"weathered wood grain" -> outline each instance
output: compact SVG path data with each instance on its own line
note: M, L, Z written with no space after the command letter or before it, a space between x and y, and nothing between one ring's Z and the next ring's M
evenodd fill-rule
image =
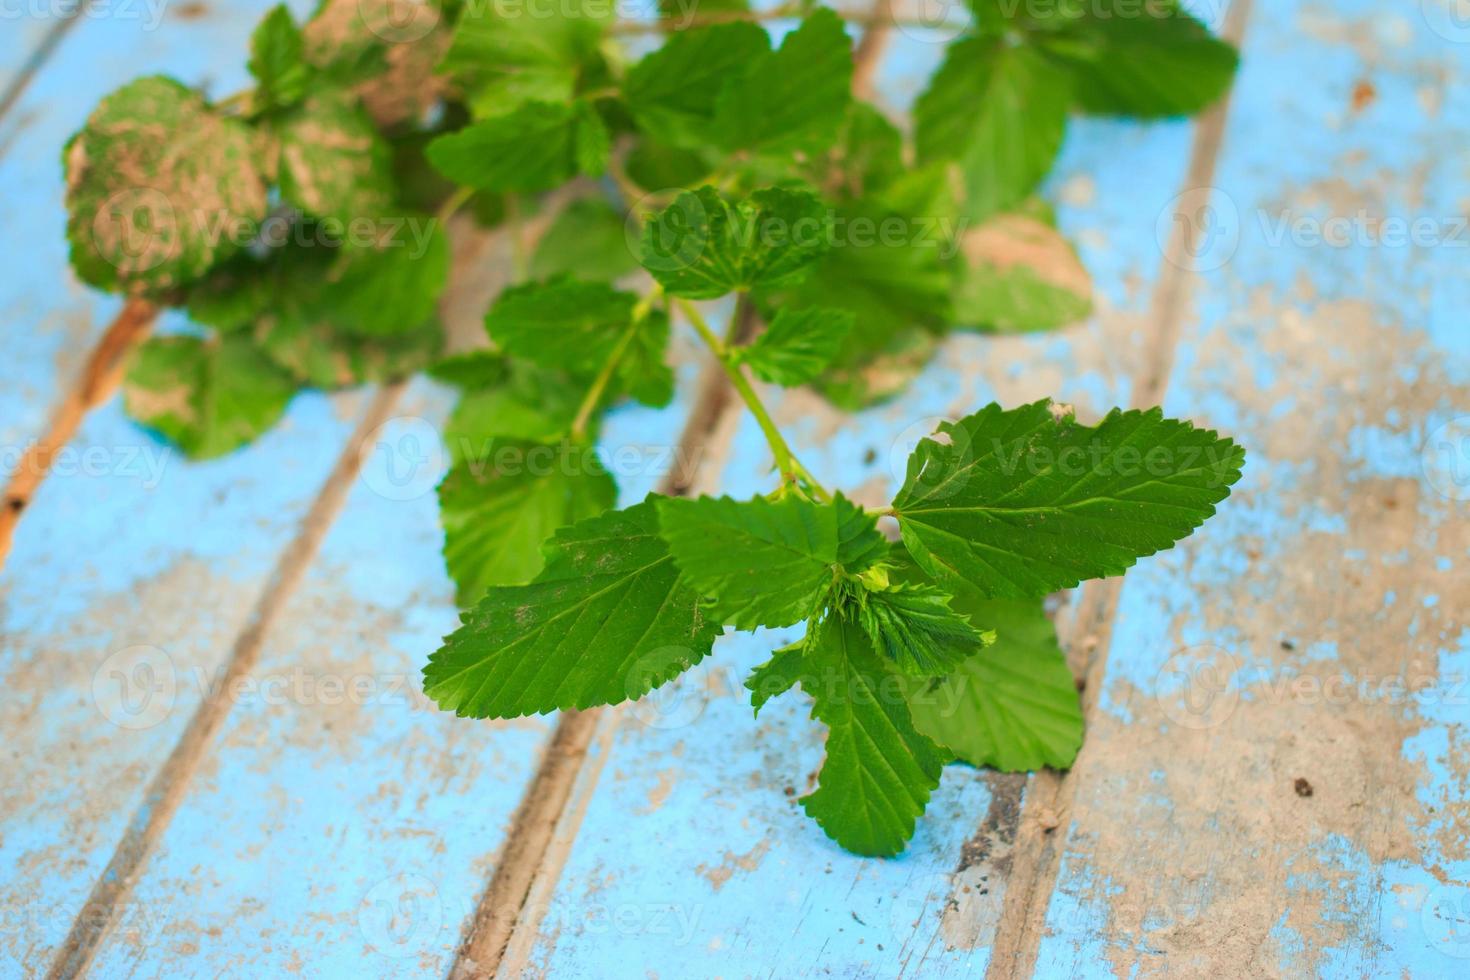
M906 855L892 862L855 859L827 840L796 806L822 759L821 734L800 694L771 703L753 724L742 679L792 630L771 635L726 637L710 660L648 703L627 708L601 731L600 748L558 833L565 866L558 884L543 886L533 899L540 927L514 936L501 975L713 976L718 975L974 975L984 971L1005 885L1008 849L1019 811L1021 780L951 767ZM819 477L870 504L886 503L912 444L942 417L960 415L993 398L1010 403L1052 394L1093 415L1127 398L1146 337L1144 326L1158 254L1152 217L1167 205L1187 161L1191 127L1182 123L1149 127L1079 120L1072 132L1052 190L1062 202L1061 223L1081 243L1086 263L1098 276L1100 311L1091 323L1054 336L1021 338L955 337L907 395L890 405L846 418L801 392L772 397L798 452ZM718 476L718 489L739 496L769 490L769 454L752 420L740 421L734 457ZM934 47L901 35L879 81L888 101L901 106L933 63ZM1141 170L1160 175L1157 181L1137 181Z
M1434 31L1418 7L1257 3L1201 249L1166 408L1237 434L1251 453L1243 486L1199 536L1126 577L1088 743L1070 776L1059 872L1039 929L1035 973L1046 976L1452 976L1465 972L1467 887L1465 728L1467 537L1463 429L1435 437L1438 427L1470 407L1467 349L1464 215L1467 48ZM1417 218L1429 222L1421 244L1384 237ZM1347 237L1335 244L1314 239L1326 219Z

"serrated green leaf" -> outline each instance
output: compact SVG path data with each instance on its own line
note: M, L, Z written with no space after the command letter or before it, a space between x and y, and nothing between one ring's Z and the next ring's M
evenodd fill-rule
M796 386L806 383L826 369L853 328L855 315L849 311L824 308L796 309L784 308L778 312L768 328L749 346L739 351L738 358L763 380L785 386Z
M975 222L1016 206L1035 191L1052 166L1062 143L1071 94L1066 75L1031 47L1010 44L1005 38L978 37L959 40L948 49L945 61L914 106L916 150L920 164L953 160L961 171L966 189L965 214Z
M947 323L953 278L945 258L946 244L937 225L919 218L900 215L876 200L852 202L837 209L834 228L841 229L832 248L816 262L803 280L773 297L784 306L821 307L850 311L855 317L854 323L837 363L846 366L861 364L886 349L893 339L911 327L938 329ZM901 233L887 238L880 234L887 221Z
M441 522L445 532L444 554L449 572L456 584L456 599L461 608L472 604L491 586L521 585L532 580L544 565L541 547L556 530L601 513L616 504L616 485L590 447L568 443L553 445L493 439L484 456L456 462L438 488Z
M492 588L463 617L460 626L431 658L424 672L426 693L443 708L470 717L508 717L620 702L642 696L705 658L721 628L706 617L698 594L684 584L659 532L653 500L619 511L610 511L559 531L545 547L546 566L530 585Z
M983 600L963 591L953 604L974 622L995 629L996 642L960 664L951 675L930 680L906 679L905 690L915 728L971 765L992 767L1005 771L1026 771L1048 767L1066 769L1074 760L1083 740L1083 720L1076 682L1056 639L1054 627L1044 612L1041 600Z
M804 640L774 651L770 659L754 668L745 681L745 687L751 691L751 704L757 718L761 709L769 700L786 692L799 682L804 667L803 656Z
M784 38L779 48L748 59L744 72L731 76L716 101L714 128L721 145L730 150L752 150L764 153L824 149L834 141L851 99L852 45L838 16L831 10L820 7Z
M994 640L994 633L977 629L964 615L951 608L951 596L935 586L899 584L878 590L858 590L855 597L856 618L877 649L894 662L900 672L911 676L932 677L949 673Z
M308 215L318 218L333 218L347 226L358 220L379 218L387 213L394 203L391 149L355 96L341 89L325 89L312 93L301 106L284 118L276 130L280 145L279 181L282 197Z
M255 134L241 122L216 115L198 95L170 78L152 76L139 79L105 97L65 149L66 200L72 264L81 280L100 288L139 293L155 293L189 284L249 242L268 212L266 186L259 166Z
M1140 558L1168 548L1206 520L1239 477L1245 453L1239 446L1214 432L1163 417L1161 410L1112 412L1096 427L1081 425L1043 401L1008 411L994 404L956 422L942 424L934 437L921 441L910 458L906 481L893 503L905 544L917 563L942 585L956 589L971 585L990 598L1032 598L1097 577L1120 574Z
M1173 0L1136 4L1118 0L1111 10L1106 3L1076 3L1074 15L1054 32L1037 34L1038 48L1072 75L1076 104L1088 113L1152 118L1196 114L1217 101L1229 88L1238 64L1238 54L1232 45L1211 35L1208 29Z
M319 303L331 312L331 319L350 333L378 337L414 331L434 316L439 298L447 283L450 260L448 239L439 223L423 217L408 219L377 248L345 248L329 278L320 285Z
M609 358L628 328L637 297L604 284L565 278L513 287L503 293L486 316L486 329L497 344L514 355L546 367L563 369L579 374L595 374Z
M601 198L575 200L559 214L542 238L530 261L530 276L536 279L547 279L566 274L583 280L602 281L616 280L638 268L637 258L629 244L624 215Z
M830 215L818 197L808 191L771 188L757 191L736 205L708 185L696 191L681 193L672 205L651 217L643 230L641 264L671 293L693 299L712 299L733 291L756 287L775 288L798 281L816 259L830 247Z
M425 152L435 168L458 184L482 190L524 192L548 190L566 182L578 172L596 172L606 165L607 132L587 103L528 102L506 114L492 117L433 140Z
M940 778L948 753L914 728L895 668L878 652L860 626L836 610L815 626L804 645L801 687L813 700L812 716L827 726L826 754L818 779L818 788L800 801L807 813L841 846L863 856L892 856L902 851Z
M292 107L304 97L310 80L310 68L305 60L303 35L283 3L272 9L253 32L251 40L251 56L247 67L258 84L251 100L254 112L265 112Z
M761 27L753 23L739 21L702 27L674 34L663 45L646 56L629 71L624 85L624 98L639 127L654 138L672 146L698 145L715 141L714 119L717 99L731 75L742 71L750 61L770 51L769 37Z
M728 497L689 499L663 498L659 500L660 525L676 562L692 586L708 599L721 620L744 630L792 625L815 613L839 571L856 575L885 551L873 518L842 498L832 504L820 504L788 496L774 502L762 497L740 502ZM840 568L839 554L854 563Z
M165 436L191 458L204 459L224 455L256 439L280 418L297 387L290 378L247 339L235 334L209 340L185 336L154 337L137 349L129 365L123 388L125 408L130 416Z
M965 234L963 241L963 264L955 284L954 315L957 323L1005 333L1047 330L1075 323L1091 313L1092 281L1072 246L1055 228L1036 218L1021 213L998 216Z
M468 94L470 103L478 118L500 116L528 102L565 103L575 95L582 79L599 72L602 59L598 49L602 36L614 13L614 5L588 0L572 0L554 7L536 8L506 4L466 4L449 47L440 68L454 75Z

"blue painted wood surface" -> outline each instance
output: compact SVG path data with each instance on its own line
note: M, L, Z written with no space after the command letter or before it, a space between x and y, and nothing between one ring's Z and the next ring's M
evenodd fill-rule
M1451 976L1470 961L1465 758L1470 640L1456 617L1467 596L1466 500L1444 476L1467 430L1440 427L1470 412L1465 213L1470 35L1426 5L1392 10L1355 0L1330 9L1291 2L1256 7L1167 408L1238 435L1253 454L1242 490L1188 546L1130 572L1107 653L1106 680L1060 835L1064 853L1037 954L1039 976L1183 973ZM422 702L416 668L454 619L431 493L403 498L372 457L239 701L92 970L94 976L442 976L555 718L493 725L451 721ZM662 697L607 718L554 847L557 877L541 884L506 969L549 976L980 975L1006 893L1004 841L984 836L1006 786L988 775L952 767L903 859L864 862L836 850L793 804L821 760L820 732L796 693L771 704L754 725L739 683L783 636L737 637ZM283 425L247 451L211 464L184 464L127 422L114 402L90 417L74 445L103 451L46 483L22 522L0 588L0 726L7 748L0 793L0 976L44 970L362 409L360 393L298 398ZM776 403L800 453L822 479L878 503L923 423L985 403L1056 395L1089 416L1132 399L1171 201L1181 183L1194 127L1074 121L1050 194L1097 282L1101 311L1089 324L1047 338L957 338L907 397L847 419L796 393ZM79 23L0 131L0 181L29 192L0 198L1 302L14 338L0 367L0 443L15 447L34 434L115 302L79 289L65 272L58 147L104 91L146 69L236 88L248 29L267 5L251 2L142 30L98 17ZM1371 214L1436 219L1438 239L1422 246L1277 244L1283 213L1299 235L1362 206ZM440 423L449 395L419 381L375 443L391 455ZM603 448L671 446L688 399L665 412L616 413ZM768 452L747 418L717 479L732 494L767 489ZM922 37L898 37L880 80L888 104L903 107L934 58ZM1419 699L1292 693L1285 682L1339 678L1424 682ZM122 705L114 682L144 665L174 678L170 696ZM627 501L651 488L660 473L644 466L622 480ZM0 84L18 57L0 54Z

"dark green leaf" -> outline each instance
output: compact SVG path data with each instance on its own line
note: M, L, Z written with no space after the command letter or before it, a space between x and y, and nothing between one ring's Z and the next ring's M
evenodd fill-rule
M303 37L284 3L272 9L255 29L251 41L251 56L248 67L258 84L252 99L253 108L257 113L292 107L304 97L310 80L310 69L305 60L303 50Z
M506 290L487 314L485 326L496 343L512 354L543 366L594 375L610 357L628 328L637 297L604 284L570 279L558 279L545 283L526 284Z
M643 231L641 263L670 293L695 299L716 298L732 291L756 287L775 288L798 281L818 257L830 247L830 214L814 193L777 188L756 191L749 198L734 205L709 186L681 194L671 206L651 217Z
M797 684L804 668L803 656L804 642L799 642L772 652L771 659L753 669L745 682L745 687L751 691L751 701L754 712L758 717L761 708L772 698L781 695Z
M585 280L604 281L616 280L638 268L636 256L628 240L625 219L621 213L601 198L586 198L572 202L557 216L539 243L530 263L530 275L536 279L548 279L564 274Z
M715 141L714 120L717 98L730 77L746 68L751 60L769 53L770 43L766 32L756 24L738 21L699 28L675 34L631 69L624 84L624 97L641 130L670 145L697 145Z
M579 163L591 162L579 159L579 151L590 153L582 110L572 103L528 102L504 115L494 116L432 141L426 151L429 161L444 175L458 184L483 190L526 192L547 190L566 182L579 171Z
M785 386L795 386L806 383L826 369L836 356L839 348L852 330L855 315L849 311L818 308L796 310L784 307L779 311L770 325L750 346L739 351L739 358L764 380Z
M202 459L224 455L254 440L279 420L296 388L290 378L247 339L235 334L212 340L183 336L152 338L140 347L132 358L124 384L124 404L129 415L168 438L191 458Z
M1081 425L1043 401L1008 411L993 404L956 422L941 424L935 437L921 441L910 458L906 482L893 503L905 544L920 567L950 589L972 586L989 597L1032 598L1094 578L1122 573L1140 558L1172 546L1208 518L1239 476L1244 450L1216 433L1163 417L1161 410L1112 412L1096 427Z
M900 584L877 590L856 590L856 617L876 648L894 662L901 673L923 677L931 677L949 673L994 640L994 634L979 631L962 615L950 607L951 596L934 586Z
M332 319L350 332L373 337L414 331L434 316L438 300L447 283L450 259L447 239L439 223L420 217L407 219L398 227L385 226L386 239L379 248L345 249L329 280L321 284L320 302L332 311Z
M505 114L528 102L564 103L574 97L581 79L599 70L601 59L598 49L604 31L614 15L613 5L592 0L572 0L555 6L467 3L440 68L455 75L469 94L469 102L480 119Z
M559 531L546 546L546 566L530 585L492 588L463 617L461 625L431 657L425 672L425 690L442 708L471 717L508 717L620 702L640 697L706 657L721 627L705 617L699 595L683 584L659 532L654 504L649 500L626 510L608 512Z
M461 607L473 604L490 586L521 585L532 580L543 566L542 544L558 529L604 512L616 502L616 486L591 447L568 443L550 445L506 440L490 441L485 456L456 463L439 487L440 516L445 532L444 553L448 569L457 586L456 597Z

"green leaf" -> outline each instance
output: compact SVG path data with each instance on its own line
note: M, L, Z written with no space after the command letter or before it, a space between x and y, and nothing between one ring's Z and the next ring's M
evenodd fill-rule
M431 657L425 671L425 690L441 707L462 716L499 718L616 703L639 697L704 659L721 627L705 617L699 595L683 583L660 534L652 498L624 511L610 511L561 530L545 545L546 566L530 585L492 588L463 617L460 626Z
M608 149L606 128L587 103L528 102L504 115L495 116L433 140L425 151L432 165L455 183L481 190L516 192L537 192L560 186L580 171L595 174L605 167Z
M257 113L288 108L302 100L310 80L310 68L304 58L302 33L295 23L287 7L283 4L272 9L253 32L251 40L251 57L247 68L258 83L252 98L252 107Z
M605 28L612 20L614 6L594 0L569 0L556 6L540 7L467 3L440 67L459 79L478 118L502 115L530 102L565 103L577 92L579 81L600 71L602 59L598 49Z
M347 334L325 321L311 321L293 311L283 310L279 315L265 317L258 321L254 336L262 351L301 383L328 390L371 382L381 382L409 376L429 364L437 354L443 342L443 329L437 321L429 320L412 331L377 337L364 337Z
M920 164L954 160L962 173L966 190L965 213L976 222L1018 205L1036 189L1051 168L1062 143L1071 93L1065 74L1030 47L1009 44L1005 38L978 37L959 40L949 48L943 64L914 106L916 150Z
M552 445L494 439L483 457L457 462L439 486L440 519L445 531L444 553L449 573L457 585L456 598L461 608L473 604L490 586L521 585L532 580L543 567L542 545L557 529L600 514L615 504L617 487L591 447L569 443Z
M1128 9L1107 10L1095 3L1078 5L1077 16L1056 32L1037 36L1040 49L1071 74L1076 104L1088 113L1152 118L1196 114L1216 102L1228 90L1238 65L1238 54L1232 45L1211 35L1208 29L1173 0L1161 0L1144 4L1127 4Z
M636 257L629 243L623 215L602 198L584 198L572 202L558 215L540 241L530 261L530 276L535 279L549 279L563 274L586 280L615 281L638 268Z
M450 260L448 240L440 224L425 217L409 218L395 229L388 225L389 238L377 249L345 248L338 267L320 287L320 303L333 311L332 319L350 332L367 336L381 336L414 331L434 316L440 295L447 284Z
M235 334L210 341L181 335L150 339L135 352L128 369L123 388L125 407L129 415L165 436L191 458L204 459L224 455L254 440L278 421L296 389L290 378L247 339Z
M815 626L805 642L801 686L814 700L812 716L827 726L826 756L818 778L818 788L799 802L831 838L848 850L864 856L893 856L902 851L940 778L941 768L950 759L946 751L915 729L894 668L877 650L860 626L836 610Z
M778 312L768 328L749 346L738 351L739 360L748 365L755 374L767 381L789 387L803 384L820 374L832 361L853 327L855 315L849 311L820 308L796 310L784 308Z
M624 98L640 129L668 145L697 145L715 140L714 119L717 99L726 83L752 60L770 52L770 40L764 29L753 23L738 21L698 28L674 34L659 48L647 55L629 71L624 85Z
M1076 682L1056 639L1054 627L1045 614L1041 600L987 600L961 595L954 604L974 621L995 628L997 642L964 661L948 676L927 680L908 679L904 685L915 728L971 765L992 767L1005 771L1029 771L1047 766L1060 769L1070 767L1083 740L1083 720Z
M856 319L839 355L838 364L855 365L871 359L908 328L919 326L936 330L947 323L953 278L945 259L945 244L936 227L918 219L900 215L878 201L864 200L837 208L835 226L846 230L835 246L816 262L805 279L773 298L782 305L796 307L822 307L851 312ZM881 236L886 221L901 230L898 236Z
M720 143L727 149L774 153L798 149L817 150L832 145L851 99L852 47L838 15L824 7L813 12L784 39L779 49L748 58L744 72L731 75L716 101L714 126Z
M845 198L857 199L880 191L905 172L902 134L879 110L866 102L854 101L850 106L836 143L812 177L813 182L827 186L825 179L832 180Z
M776 288L797 281L830 245L830 216L820 199L808 191L773 188L756 191L749 198L734 205L713 188L706 186L694 192L682 192L672 205L651 217L644 229L640 262L670 293L694 299L709 299L752 287Z
M675 384L673 372L665 360L671 331L669 319L664 311L655 309L649 311L631 327L632 334L618 364L616 375L619 386L635 400L651 407L666 407L673 399Z
M755 716L759 715L760 710L771 698L779 696L789 690L799 682L804 666L803 656L804 642L799 642L772 652L771 659L753 669L745 682L745 687L751 691L751 701Z
M333 218L350 227L352 222L384 216L395 202L391 149L355 96L338 88L316 91L277 128L280 144L279 177L282 197L308 215L319 218Z
M670 146L646 139L635 142L626 164L627 175L641 188L652 191L691 187L701 182L712 173L714 167L704 154L697 151Z
M1005 333L1047 330L1075 323L1091 313L1092 282L1071 244L1048 223L1025 214L1009 214L996 217L965 234L963 241L964 264L955 284L954 311L955 322Z
M134 81L104 98L81 131L68 142L64 154L71 264L83 281L100 288L137 293L154 293L187 285L250 242L268 210L266 186L259 166L255 134L243 123L216 115L198 95L172 79L154 75Z
M1113 411L1096 427L1081 425L1042 401L1009 411L993 404L956 422L941 424L935 436L921 441L910 458L906 481L893 503L904 542L917 563L943 586L955 589L972 586L988 597L1035 598L1089 579L1122 573L1140 558L1168 548L1206 520L1240 476L1244 450L1217 433L1163 417L1161 410Z
M857 590L856 618L875 646L897 665L900 672L913 676L928 677L948 674L994 640L994 633L977 630L965 616L950 607L951 596L934 586L900 584L877 590Z
M864 350L866 359L854 364L840 364L818 380L815 385L825 398L837 407L846 411L855 412L880 404L901 392L921 373L930 361L938 345L938 337L927 329L900 329L883 347Z
M567 435L585 392L585 383L578 383L564 372L543 369L523 360L506 361L498 355L483 351L442 362L432 370L437 377L460 385L464 390L442 432L452 461L490 458L495 440L502 438L543 443L555 442Z
M741 502L728 497L689 499L665 498L659 499L660 526L677 563L691 585L708 598L722 621L744 630L792 625L816 613L838 570L855 575L885 551L873 518L842 498L824 505L789 496L774 502L762 496ZM839 551L855 563L845 568L839 565Z
M505 290L486 316L486 329L497 344L510 353L545 367L565 369L577 374L594 375L608 359L628 328L637 297L602 283L586 282L567 278L518 286Z

